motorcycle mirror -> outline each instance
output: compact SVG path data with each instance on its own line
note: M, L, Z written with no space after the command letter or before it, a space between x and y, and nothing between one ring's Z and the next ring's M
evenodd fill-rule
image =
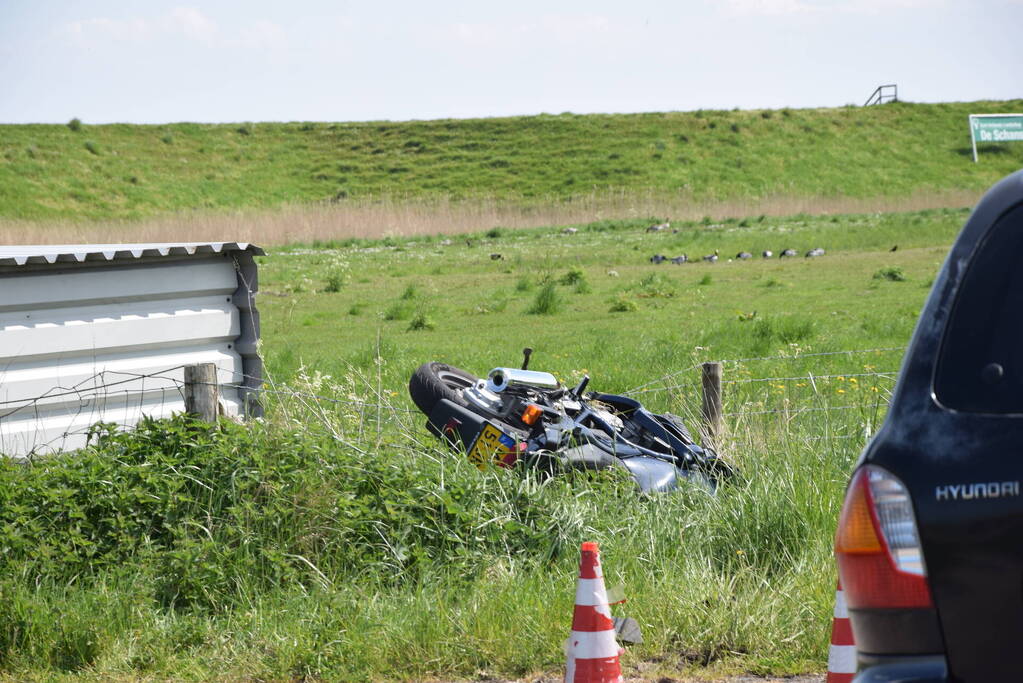
M533 351L533 349L529 347L525 347L522 352L524 357L523 362L521 369L524 370L528 370L528 366L530 361L530 357Z
M643 641L639 625L633 618L624 617L613 617L613 622L615 631L618 638L624 642L629 643L642 643Z

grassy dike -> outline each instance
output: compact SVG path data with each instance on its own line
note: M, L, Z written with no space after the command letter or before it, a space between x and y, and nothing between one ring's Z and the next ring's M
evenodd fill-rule
M609 585L622 584L630 601L618 610L639 620L646 641L625 654L625 672L652 678L744 671L781 674L824 670L834 579L829 546L850 463L882 417L904 344L949 244L967 216L962 209L911 213L767 218L679 224L679 232L647 234L645 221L612 221L531 230L491 230L449 241L439 237L293 245L261 259L263 354L273 381L264 423L210 429L181 421L150 423L125 436L99 431L91 449L23 466L0 463L0 675L15 680L441 680L525 677L559 671L570 624L579 541L600 541ZM435 442L407 397L407 376L424 360L444 360L480 373L517 361L524 345L536 348L532 364L572 382L588 371L594 390L633 391L650 407L683 415L694 429L699 405L696 362L731 358L725 365L727 430L720 447L743 473L714 498L699 490L642 498L615 476L540 478L518 471L480 472ZM825 257L728 262L738 250L827 248ZM718 264L652 265L651 253L703 255L718 249Z
M0 125L0 217L10 219L136 219L179 212L273 208L288 204L372 199L491 198L515 202L538 203L602 193L651 193L703 202L781 197L887 197L984 188L1023 163L1023 145L984 145L979 165L972 163L967 114L1020 110L1023 101L1014 101L928 104L897 103L865 108L677 112L623 115L546 115L494 119L343 123L281 123L129 125Z

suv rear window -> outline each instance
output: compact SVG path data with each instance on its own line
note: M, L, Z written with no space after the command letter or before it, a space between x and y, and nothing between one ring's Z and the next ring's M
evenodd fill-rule
M935 379L935 393L939 402L948 408L967 412L990 413L1023 413L1023 204L1002 215L989 232L969 265L953 308L941 348Z

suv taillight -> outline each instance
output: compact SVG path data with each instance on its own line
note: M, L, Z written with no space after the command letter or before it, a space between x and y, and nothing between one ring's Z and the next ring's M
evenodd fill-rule
M840 517L835 542L835 553L846 602L850 608L921 608L933 606L929 589L911 500L907 489L899 479L882 468L867 465L856 472L847 493Z

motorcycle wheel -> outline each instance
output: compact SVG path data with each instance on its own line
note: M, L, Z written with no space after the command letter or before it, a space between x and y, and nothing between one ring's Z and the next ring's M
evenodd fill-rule
M413 401L422 412L429 416L442 398L465 407L470 407L462 394L464 390L475 385L479 378L464 370L436 361L423 364L412 375L409 382L409 392Z
M664 413L661 417L667 421L676 429L680 432L683 438L681 440L687 444L694 444L695 442L692 437L686 426L683 422L681 418L671 413Z

